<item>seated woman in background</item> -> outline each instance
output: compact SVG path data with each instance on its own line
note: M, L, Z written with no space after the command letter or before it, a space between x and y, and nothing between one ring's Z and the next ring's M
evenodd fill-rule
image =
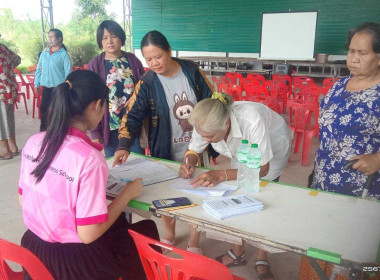
M200 154L211 144L215 151L231 159L231 168L224 170L214 170L206 172L193 179L190 183L194 186L198 185L211 187L224 181L237 179L237 151L242 139L248 139L250 143L257 143L261 154L261 161L260 178L270 180L277 181L285 168L290 154L290 146L291 140L288 127L284 119L278 114L265 105L253 102L234 102L231 96L215 92L210 99L203 100L196 105L188 121L195 127L186 157L188 161L188 167L185 163L180 166L180 177L187 178L195 171L194 167L197 163ZM244 245L234 245L234 247L225 254L216 259L228 266L246 265ZM274 277L270 271L266 251L259 248L255 266L260 280ZM190 237L189 246L199 247L199 233Z
M98 26L96 37L99 48L105 50L101 54L93 58L88 64L87 69L96 72L101 78L105 84L109 87L110 91L104 116L97 127L90 131L90 135L94 142L103 144L106 157L110 157L114 155L118 144L118 130L120 127L122 118L126 112L127 105L137 82L144 73L144 69L142 64L138 58L132 53L122 51L121 47L125 45L126 36L124 31L117 22L110 20L105 20ZM144 150L140 144L139 137L137 137L135 142L130 151L137 153L144 154Z
M105 190L108 176L108 168L102 151L103 146L90 140L86 134L87 131L95 128L103 116L109 92L108 88L96 73L85 70L79 70L68 75L67 80L54 89L47 131L31 136L23 149L19 185L19 198L23 214L24 222L28 229L22 237L21 245L34 253L44 263L55 279L119 279L145 279L145 274L135 245L128 233L129 228L133 229L158 240L158 233L155 223L149 219L130 225L122 212L130 200L140 195L142 188L142 178L126 184L124 191L107 206ZM26 272L26 280L30 278Z
M320 144L316 155L312 188L355 196L360 196L365 185L367 176L373 173L377 174L370 192L369 196L380 200L380 178L379 174L380 164L380 32L380 24L366 23L355 28L349 32L347 46L348 46L347 63L351 75L340 80L332 87L320 105L319 123L320 129ZM347 161L357 159L350 170L344 170L343 168Z

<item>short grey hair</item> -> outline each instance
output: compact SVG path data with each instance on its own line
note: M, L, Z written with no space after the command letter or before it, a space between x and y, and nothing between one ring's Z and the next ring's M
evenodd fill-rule
M224 104L221 100L217 99L208 98L201 101L196 105L190 115L188 120L191 125L195 126L199 126L203 131L210 132L220 131L225 128L227 119L229 118L230 106L233 102L233 98L229 95L224 94L224 98L227 104Z

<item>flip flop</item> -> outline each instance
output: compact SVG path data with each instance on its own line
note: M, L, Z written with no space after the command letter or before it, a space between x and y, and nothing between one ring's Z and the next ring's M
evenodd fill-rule
M256 260L255 265L255 269L258 276L258 279L261 280L270 279L274 279L274 276L270 270L270 265L268 261L266 260ZM257 267L259 266L265 266L267 271L263 273L259 274L258 275L258 271Z
M13 158L12 156L8 158L1 156L0 155L0 160L9 160Z
M229 264L226 264L227 267L233 267L245 265L247 264L247 260L246 262L245 257L246 255L244 251L240 256L236 256L233 251L234 250L230 249L226 253L215 258L218 262L223 263L223 257L227 255L233 260L233 262Z
M196 254L203 255L202 249L198 247L189 247L189 244L187 247L187 251L191 252Z
M174 240L173 242L165 239L160 239L160 242L166 244L171 245L169 246L174 246ZM172 250L166 249L162 249L162 253L166 255L167 254Z

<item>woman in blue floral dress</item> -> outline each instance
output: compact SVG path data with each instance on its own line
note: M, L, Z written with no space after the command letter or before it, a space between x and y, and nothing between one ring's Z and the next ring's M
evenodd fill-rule
M336 82L327 95L321 102L319 119L320 131L320 145L316 155L312 188L355 196L361 196L368 175L376 173L375 178L369 196L380 199L380 96L380 24L366 23L350 31L348 38L348 46L347 65L350 71L351 75ZM343 167L347 161L353 159L359 159L347 172Z

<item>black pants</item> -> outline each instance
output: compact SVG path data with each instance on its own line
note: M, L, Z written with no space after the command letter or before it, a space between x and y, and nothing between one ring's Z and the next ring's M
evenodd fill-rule
M46 131L48 124L48 113L51 102L53 88L43 87L41 103L40 104L41 118L40 131Z

